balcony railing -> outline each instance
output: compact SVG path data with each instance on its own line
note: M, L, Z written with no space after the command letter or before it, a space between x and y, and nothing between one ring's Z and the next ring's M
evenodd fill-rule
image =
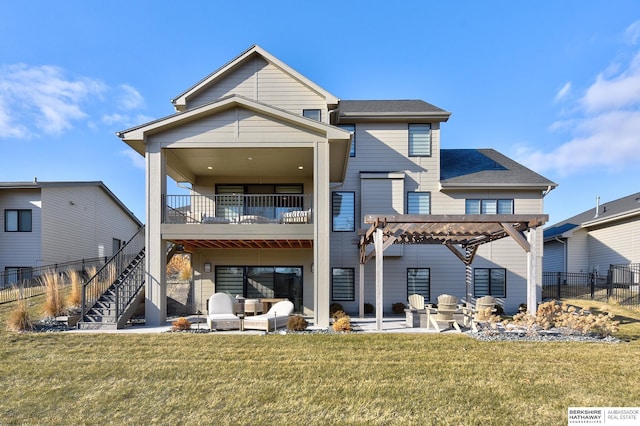
M163 219L163 223L172 224L236 224L255 223L299 224L312 223L312 194L217 194L213 195L165 195L165 208Z

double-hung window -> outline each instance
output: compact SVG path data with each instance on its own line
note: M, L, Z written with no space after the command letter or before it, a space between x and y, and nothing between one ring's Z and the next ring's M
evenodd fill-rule
M350 192L336 191L332 193L332 231L355 231L355 192Z
M465 214L513 214L514 210L513 206L515 201L512 199L467 199L465 203Z
M410 157L418 157L420 156L431 157L431 124L409 124L408 132L409 138L409 142L408 153Z
M502 268L474 268L474 297L480 297L488 295L496 297L506 297L506 269Z
M356 128L355 124L341 124L337 127L339 127L350 132L352 136L352 140L350 148L350 157L355 157L356 155L356 133L355 128Z
M407 297L413 294L419 294L423 296L426 301L430 300L430 268L407 268Z
M430 214L430 192L407 192L407 214Z
M5 232L32 232L32 210L28 209L24 209L16 210L7 209L5 212Z
M355 301L355 272L354 268L332 268L332 301Z

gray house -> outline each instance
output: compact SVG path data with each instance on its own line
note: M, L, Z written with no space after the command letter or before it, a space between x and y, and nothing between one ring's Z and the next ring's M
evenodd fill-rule
M0 183L0 268L1 287L11 284L21 277L29 278L30 270L37 267L85 259L112 256L142 225L136 216L100 181L83 182L4 182Z
M577 272L606 274L610 264L635 264L640 263L640 192L619 199L603 203L596 202L595 207L548 227L544 231L544 258L543 267L545 272L564 272L573 273Z

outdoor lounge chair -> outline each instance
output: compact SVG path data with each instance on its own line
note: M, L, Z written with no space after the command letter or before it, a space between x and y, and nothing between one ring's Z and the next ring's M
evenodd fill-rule
M497 302L496 298L492 296L484 296L475 300L472 306L463 308L463 313L465 317L465 326L469 326L474 331L479 331L480 326L486 325L489 321L489 319L496 310L495 306Z
M268 332L286 326L289 316L293 312L294 308L293 302L286 300L275 303L266 313L249 317L245 317L243 324L244 329L263 330Z
M461 330L457 321L454 317L454 314L460 312L458 305L458 298L454 296L446 294L444 294L437 297L437 308L433 308L429 304L428 309L429 322L428 326L431 325L439 332L449 329L451 327L455 328L459 333ZM441 329L439 325L443 323L447 324L445 328Z
M409 309L413 309L424 312L425 310L425 303L424 298L422 295L418 294L413 294L408 297L409 307Z
M208 301L207 323L210 330L224 330L241 329L241 319L232 312L234 312L233 301L229 295L225 293L215 293Z

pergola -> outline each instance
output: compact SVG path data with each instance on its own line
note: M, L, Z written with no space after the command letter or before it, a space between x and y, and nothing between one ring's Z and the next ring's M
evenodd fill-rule
M537 302L536 282L538 277L536 254L537 250L538 228L548 221L548 215L416 215L374 215L370 214L365 216L364 223L372 225L367 229L362 231L359 244L360 254L359 289L360 316L364 314L364 266L372 257L376 257L376 329L382 331L383 293L383 252L393 244L438 244L446 246L457 257L463 262L466 268L466 297L471 298L471 265L479 246L506 237L512 237L527 254L527 305L529 314L535 313ZM366 249L369 244L374 244L374 250L367 256Z

